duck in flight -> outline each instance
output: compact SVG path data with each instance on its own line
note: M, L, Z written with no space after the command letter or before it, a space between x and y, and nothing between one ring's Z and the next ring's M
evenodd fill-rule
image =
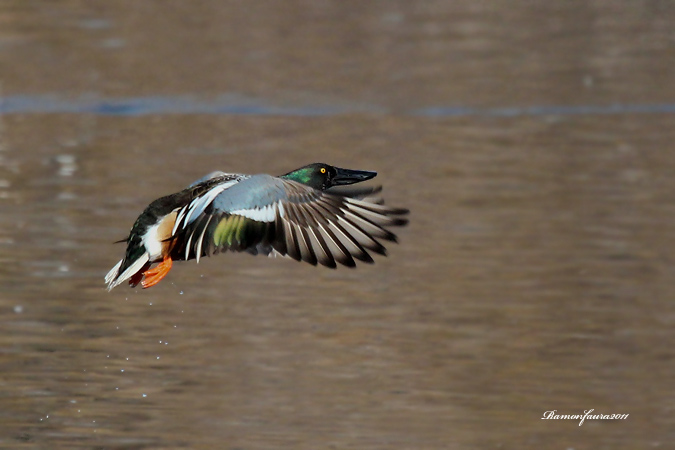
M133 288L140 283L144 289L154 286L171 270L173 261L197 259L224 251L247 252L252 254L281 255L312 264L335 268L337 263L350 267L355 267L355 259L368 263L374 262L369 252L386 255L386 249L377 239L396 242L396 236L385 227L406 225L408 209L388 207L374 197L382 188L369 188L347 192L326 192L329 188L357 183L374 178L377 172L344 169L316 162L278 177L264 174L249 175L214 172L195 182L182 191L155 200L139 216L126 239L127 246L124 257L110 270L105 279L109 291L127 280Z

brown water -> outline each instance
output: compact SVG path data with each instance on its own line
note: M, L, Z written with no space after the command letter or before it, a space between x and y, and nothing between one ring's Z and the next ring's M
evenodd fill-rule
M477 2L473 1L384 2L54 1L3 0L0 4L0 79L6 114L0 116L0 444L1 448L196 449L623 449L671 448L675 439L674 261L675 121L675 5L666 1ZM410 207L412 220L387 258L354 270L324 270L288 261L229 254L175 266L166 280L150 290L104 289L103 277L124 250L110 242L124 237L137 215L153 198L176 191L211 170L279 174L312 161L379 171L388 204ZM546 410L576 415L588 411L629 414L627 420L540 420ZM155 100L162 104L153 114L142 108Z

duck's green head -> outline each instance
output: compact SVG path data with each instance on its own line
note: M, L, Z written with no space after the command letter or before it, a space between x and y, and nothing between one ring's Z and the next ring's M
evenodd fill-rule
M321 163L314 163L295 170L284 175L281 178L289 179L322 191L334 186L347 185L365 181L374 178L377 174L376 172L344 169Z

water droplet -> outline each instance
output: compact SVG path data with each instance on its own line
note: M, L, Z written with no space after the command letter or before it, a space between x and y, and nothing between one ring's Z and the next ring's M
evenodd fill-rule
M105 39L101 41L101 44L100 44L102 48L111 49L117 49L121 48L125 46L126 42L124 39L120 38L108 38L110 39Z
M112 26L112 22L106 19L86 19L79 22L79 26L82 28L92 30L107 29Z
M64 177L69 177L73 175L77 169L77 165L75 156L67 154L57 155L56 160L59 165L58 174Z

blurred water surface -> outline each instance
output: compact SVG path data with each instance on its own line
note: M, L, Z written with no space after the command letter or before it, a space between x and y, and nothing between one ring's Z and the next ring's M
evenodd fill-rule
M675 440L673 254L675 247L674 166L675 5L661 1L479 2L467 1L169 2L5 0L0 7L0 199L0 444L3 448L446 449L462 448L603 449L668 448ZM354 270L324 270L288 261L229 254L175 266L166 280L150 290L104 289L103 277L124 250L110 243L124 237L137 215L153 199L178 190L211 170L279 174L313 161L378 171L388 204L410 207L412 220L386 258ZM630 414L625 421L540 420L545 410L575 415L587 411ZM139 114L119 106L149 98L169 100ZM68 109L68 105L113 105L113 109ZM212 112L189 106L221 104Z

